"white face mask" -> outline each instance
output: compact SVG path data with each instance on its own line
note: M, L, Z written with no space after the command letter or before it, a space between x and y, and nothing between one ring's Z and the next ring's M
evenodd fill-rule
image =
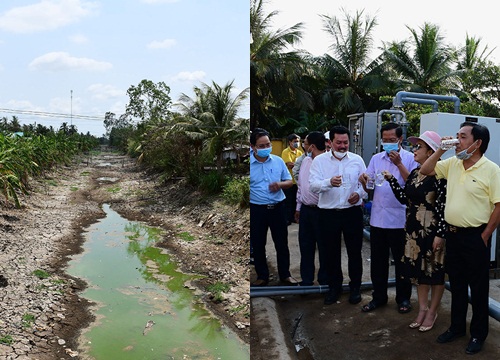
M468 160L474 153L477 149L477 148L470 153L467 152L467 151L475 142L472 144L466 149L465 149L461 151L455 155L458 159L463 160Z
M347 154L347 152L341 152L335 151L333 152L335 157L339 159L343 159Z

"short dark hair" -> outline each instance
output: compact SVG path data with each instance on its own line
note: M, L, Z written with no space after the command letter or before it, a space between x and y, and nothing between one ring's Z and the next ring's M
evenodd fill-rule
M461 124L460 123L460 128L467 126L468 126L472 127L471 131L474 141L478 140L482 140L479 150L481 151L481 154L484 154L487 150L489 143L490 139L490 135L489 131L487 127L481 124L473 122L467 121L466 121Z
M402 136L403 132L403 131L400 125L396 123L392 122L391 122L384 124L381 128L380 135L382 136L384 131L389 131L395 129L396 129L396 135L398 138Z
M300 137L297 134L293 133L289 135L288 134L287 140L288 138L288 142L292 141L296 139L299 139L300 141Z
M269 133L265 130L261 128L256 128L251 132L250 137L250 141L251 145L256 145L256 140L263 136L268 136L269 138Z
M333 141L335 134L347 134L350 140L350 132L348 128L344 126L338 125L331 127L329 134L330 140L332 140Z
M309 143L309 145L315 145L316 148L321 151L325 150L326 146L325 145L325 137L323 133L318 131L311 131L306 137Z

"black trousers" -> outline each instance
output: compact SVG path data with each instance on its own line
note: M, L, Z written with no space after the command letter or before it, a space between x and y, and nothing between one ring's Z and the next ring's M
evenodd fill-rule
M288 232L286 212L286 208L283 201L272 209L268 209L266 206L250 204L250 239L253 250L254 260L254 264L258 279L269 281L269 270L266 259L266 246L268 229L270 229L273 242L276 250L278 271L279 278L283 280L291 276L289 271L290 263L290 257L288 245Z
M405 238L405 229L387 229L370 226L370 232L371 260L370 265L373 288L372 296L375 303L379 305L388 303L388 296L387 292L388 286L389 262L389 256L391 251L395 263L396 301L399 305L403 301L410 300L412 289L411 281L403 278L403 268L404 264L401 260L404 254Z
M361 284L362 272L362 257L361 253L363 238L363 216L361 206L354 206L346 209L320 209L320 220L322 232L321 239L317 246L326 248L326 255L325 259L327 268L328 284L330 288L340 291L343 283L341 238L343 236L348 258L348 271L350 280L349 285L351 289L359 289Z
M296 222L295 221L296 197L298 189L297 185L293 183L292 187L283 190L286 197L285 201L287 214L287 219L288 223Z
M321 226L319 215L322 210L317 207L302 205L300 210L299 229L298 237L301 256L300 267L300 272L303 285L313 285L315 274L315 262L316 248L318 249L319 261L319 268L317 278L319 284L323 285L327 285L326 260L326 251L324 248L324 241L322 241Z
M470 286L472 316L470 324L470 336L484 341L488 335L489 319L489 270L491 237L488 241L487 247L482 239L481 234L485 226L474 228L459 228L449 227L454 230L446 233L446 247L445 268L448 273L452 297L451 312L451 324L450 329L455 332L465 332L468 307L468 290Z

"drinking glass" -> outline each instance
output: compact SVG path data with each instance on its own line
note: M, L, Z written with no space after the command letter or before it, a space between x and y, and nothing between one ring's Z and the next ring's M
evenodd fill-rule
M349 189L351 187L352 181L352 176L349 174L342 174L342 181L341 186L346 189Z
M384 175L380 172L379 171L376 175L375 181L375 185L378 186L382 186L383 182L385 181L385 179Z
M375 186L375 177L374 179L373 175L369 174L366 183L366 188L369 190L373 190Z

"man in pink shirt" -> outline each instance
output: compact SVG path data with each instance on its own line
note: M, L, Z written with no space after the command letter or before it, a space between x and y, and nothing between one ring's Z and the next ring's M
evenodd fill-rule
M302 280L300 285L305 286L313 285L315 274L315 258L316 244L318 245L319 263L320 266L317 279L320 285L327 285L327 277L325 267L325 252L322 247L320 231L318 201L319 195L310 191L309 179L311 163L316 156L325 152L325 136L320 132L314 131L307 135L306 139L308 146L307 156L303 159L297 179L298 190L295 217L296 222L299 223L299 245L301 254L300 271Z

